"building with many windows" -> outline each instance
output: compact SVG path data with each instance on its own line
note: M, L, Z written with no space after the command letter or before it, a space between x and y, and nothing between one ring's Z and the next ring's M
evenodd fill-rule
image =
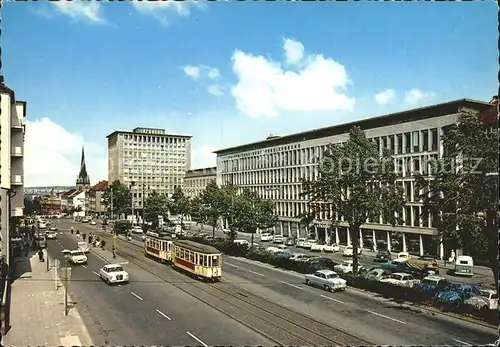
M108 189L108 181L104 180L98 183L90 188L87 192L86 199L85 204L86 202L86 207L87 215L92 215L96 216L105 214L107 211L107 206L104 204L103 197L104 192Z
M2 255L6 256L7 264L9 260L9 241L12 229L16 224L11 222L12 218L24 216L24 149L25 133L26 101L16 100L14 91L7 86L4 81L4 77L0 75L0 107L1 111L0 120L0 208L1 248Z
M443 244L436 236L436 216L422 216L421 204L414 199L414 172L432 170L433 160L443 156L443 147L441 137L447 126L456 123L461 112L467 110L475 112L482 112L492 107L491 103L466 99L454 101L382 116L280 137L270 137L263 141L238 146L217 151L217 183L221 185L230 183L236 185L241 189L247 187L255 191L263 198L275 200L279 221L273 232L287 236L310 237L343 245L350 245L351 238L346 224L341 216L339 227L332 228L330 220L334 217L332 211L326 208L314 223L314 228L308 230L300 224L299 215L307 210L307 200L299 195L301 191L300 177L314 180L318 175L317 167L329 145L345 142L352 127L357 126L364 130L368 138L376 143L381 154L383 149L388 149L395 159L401 177L399 181L405 192L406 205L400 214L405 223L393 227L380 218L363 224L359 243L363 247L376 248L378 244L394 251L406 251L419 254L437 254L443 257L445 252Z
M206 186L212 181L216 181L216 167L210 167L208 168L204 168L191 170L187 171L186 175L184 179L184 191L185 195L192 198L197 197L204 191Z
M191 166L191 136L170 134L166 133L164 129L146 128L136 128L131 131L116 131L108 135L108 181L111 183L118 180L132 189L134 208L141 209L143 202L152 191L162 194L172 195L176 186L183 186L184 176Z

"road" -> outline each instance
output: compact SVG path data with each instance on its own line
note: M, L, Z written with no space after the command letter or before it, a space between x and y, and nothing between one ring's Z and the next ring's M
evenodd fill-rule
M87 266L71 266L70 293L96 345L265 345L269 345L270 341L200 302L194 301L192 297L181 292L171 285L131 264L124 265L131 276L131 283L117 286L108 286L95 275L105 262L90 252ZM49 240L48 244L49 258L57 258L64 264L61 249L75 249L76 241L64 231L56 240Z
M499 333L493 329L440 314L431 313L414 309L403 308L402 306L366 293L349 288L345 293L330 294L318 289L311 288L303 284L303 277L299 275L242 259L226 257L224 267L225 279L253 293L257 294L274 302L294 309L339 327L340 329L350 332L375 344L414 345L424 344L429 345L454 344L473 345L489 343L497 339ZM97 230L94 227L78 224L79 230ZM141 245L139 241L131 241L136 244ZM143 253L138 246L137 253ZM167 267L164 271L171 271Z

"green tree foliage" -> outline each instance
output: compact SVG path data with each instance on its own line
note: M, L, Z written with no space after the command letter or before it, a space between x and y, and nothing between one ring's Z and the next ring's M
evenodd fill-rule
M42 211L41 206L41 198L39 197L35 197L32 199L25 197L24 200L24 214L26 215L37 214L41 214Z
M152 222L153 229L157 229L159 227L158 220L158 216L160 215L166 218L169 208L169 201L166 195L162 194L159 194L154 190L147 198L145 201L144 215L144 219L148 221Z
M215 181L211 181L206 187L202 193L200 197L201 204L200 209L202 212L206 223L212 227L213 237L215 239L215 231L220 221L220 219L227 215L227 211L223 210L227 205L227 201L225 201L226 194L223 189L218 186Z
M382 215L384 221L394 226L401 219L397 216L404 206L403 191L401 185L396 183L397 175L395 171L394 159L386 151L381 157L376 145L369 140L360 128L354 127L349 133L349 139L344 143L331 146L318 167L319 175L317 180L302 180L303 189L302 196L306 196L310 202L326 208L331 208L333 212L332 224L337 225L342 215L349 227L353 252L353 271L357 273L359 262L358 255L360 228L368 219L377 219ZM316 217L319 208L310 212Z
M276 225L277 219L275 212L275 204L271 201L262 199L254 192L248 189L244 189L241 194L236 195L233 199L231 210L231 218L229 219L230 231L230 240L234 240L236 235L236 229L247 233L251 233L251 245L253 248L254 239L254 235L258 229L264 230L272 227Z
M169 210L172 215L176 215L180 217L181 226L183 225L182 223L185 216L189 214L191 205L190 200L184 193L181 187L176 187L170 201L168 206Z
M498 186L498 126L496 122L493 128L485 126L481 118L472 113L463 113L460 117L458 123L452 125L445 130L442 137L443 147L443 156L439 161L430 163L434 172L420 172L416 178L417 187L424 205L424 213L433 215L438 221L437 226L439 234L446 240L455 241L448 246L463 248L464 253L477 256L481 253L487 256L498 288L498 213L499 209Z
M126 214L131 210L132 196L129 188L118 180L116 180L111 184L103 194L103 199L104 203L107 207L109 213L117 216L121 214ZM111 204L113 208L113 211L111 211Z
M199 224L203 224L207 222L206 214L200 197L196 197L192 199L191 198L189 213L193 221L194 221Z

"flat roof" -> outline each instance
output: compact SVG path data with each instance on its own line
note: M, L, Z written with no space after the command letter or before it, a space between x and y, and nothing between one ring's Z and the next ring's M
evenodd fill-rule
M488 102L481 101L464 98L448 102L404 111L375 117L358 120L352 122L310 130L285 136L269 138L265 140L218 150L213 152L218 155L225 154L236 153L249 150L264 148L287 144L295 142L327 137L329 136L348 133L354 126L358 126L363 130L365 130L407 122L432 118L449 114L457 113L461 106L477 109L481 113L493 105Z
M202 168L190 170L186 171L185 177L191 178L194 177L198 177L207 176L216 175L216 167L209 167L207 168Z
M217 249L216 248L211 246L198 243L188 240L175 240L173 241L174 245L196 252L204 253L209 254L220 254L221 252Z
M106 136L109 140L109 138L114 137L120 134L142 135L156 136L163 137L168 137L187 138L192 138L192 136L190 135L174 134L164 133L158 134L154 134L143 132L138 132L122 130L118 130L113 132ZM144 128L139 128L142 129L146 129ZM158 129L153 129L156 130Z

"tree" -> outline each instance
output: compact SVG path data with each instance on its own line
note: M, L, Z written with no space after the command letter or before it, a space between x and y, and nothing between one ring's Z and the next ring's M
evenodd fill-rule
M205 224L207 220L205 212L203 207L202 202L200 197L194 197L190 202L190 204L189 213L193 221L194 221L199 224Z
M32 199L25 197L24 200L24 214L28 215L33 214L41 214L41 198L39 197L35 197Z
M181 227L184 217L190 213L190 199L184 193L181 187L176 187L170 201L168 206L170 213L174 215L178 215L180 218Z
M131 210L132 204L132 195L129 188L118 180L116 180L111 184L103 194L104 203L107 207L109 213L114 215L127 214Z
M433 172L425 172L416 174L416 187L424 206L423 213L432 215L437 221L438 236L456 242L452 247L463 248L465 254L474 254L478 247L486 254L498 288L498 219L499 215L498 180L498 126L496 122L493 128L485 126L482 115L465 112L459 118L459 122L446 128L441 138L443 143L443 155L441 159L432 163Z
M157 229L159 226L158 216L160 215L166 217L168 213L169 202L167 196L158 194L156 191L153 191L147 198L145 202L144 213L144 219L152 222L153 229Z
M224 201L225 195L220 187L216 183L215 181L211 181L206 187L202 193L200 197L202 213L203 213L204 219L208 225L212 226L213 238L215 240L215 231L220 219L225 215L224 207L227 206L227 202Z
M384 221L394 226L401 219L396 215L401 212L404 205L402 186L396 183L397 175L395 171L394 159L385 150L381 157L376 144L367 139L365 133L358 127L354 127L349 133L349 138L346 143L332 145L318 167L319 178L315 181L302 179L303 190L301 196L306 196L310 203L332 207L332 225L338 225L342 215L349 228L353 252L353 273L357 272L359 263L358 251L361 226L368 220L378 219L382 215ZM310 212L317 218L317 208Z

